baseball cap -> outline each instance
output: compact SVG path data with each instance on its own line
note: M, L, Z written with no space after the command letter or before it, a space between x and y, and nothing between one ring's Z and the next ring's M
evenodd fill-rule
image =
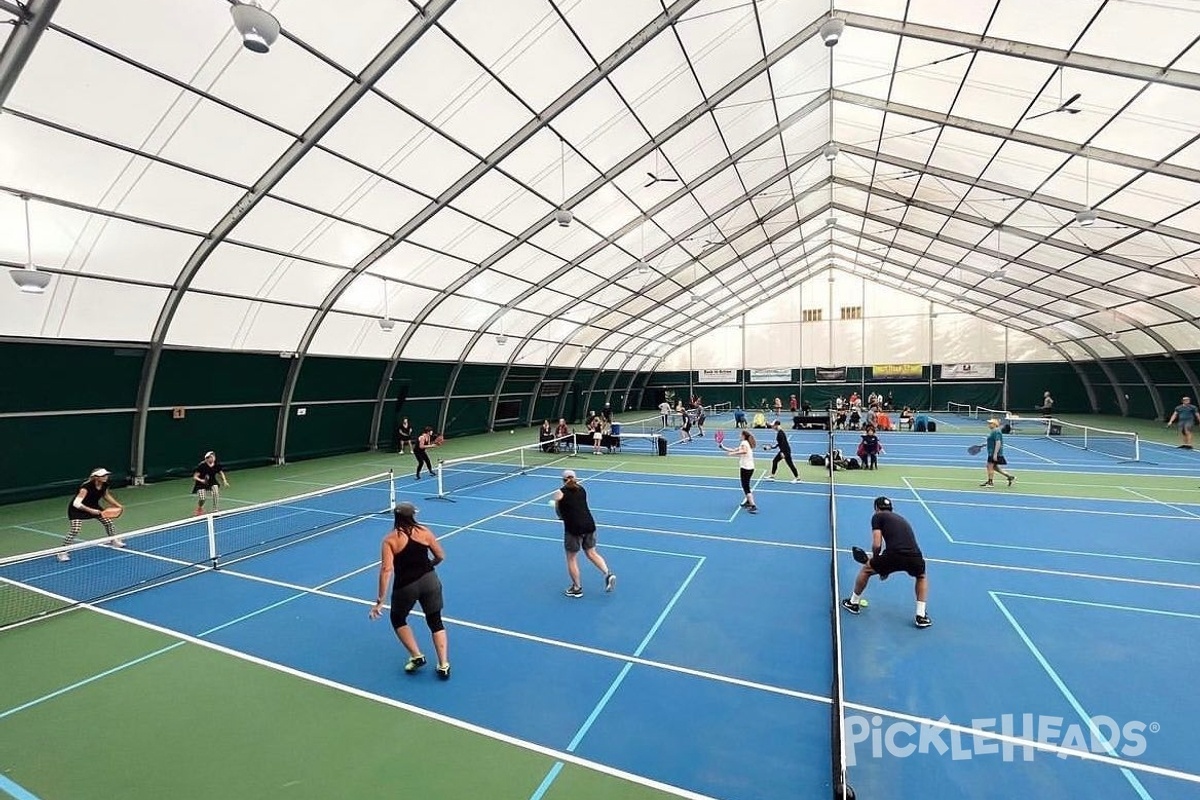
M90 473L90 477L97 477L108 476L112 474L111 472L104 468L97 468Z
M204 458L213 457L215 457L215 452L213 451L208 451L204 454Z
M572 470L564 470L562 474L563 481L564 480L576 478L576 473Z
M874 501L874 506L876 510L889 511L893 510L893 505L891 500L885 496L879 496Z
M395 508L395 513L407 517L414 517L418 511L417 507L412 502L405 501L398 504Z

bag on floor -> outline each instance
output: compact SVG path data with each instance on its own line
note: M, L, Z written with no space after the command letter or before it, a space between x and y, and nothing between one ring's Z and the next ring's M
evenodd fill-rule
M826 465L826 456L819 454L811 454L808 459L810 466L823 467Z

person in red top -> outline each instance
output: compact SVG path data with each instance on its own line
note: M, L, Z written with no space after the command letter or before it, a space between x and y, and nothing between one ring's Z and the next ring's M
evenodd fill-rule
M445 559L444 551L434 534L415 520L416 508L411 502L401 502L394 510L394 527L383 540L377 599L369 614L371 620L381 617L385 597L394 572L395 577L391 598L390 620L398 639L410 655L404 671L411 675L427 663L406 620L414 606L419 602L431 635L438 662L436 670L439 679L448 680L450 676L447 636L441 614L443 607L443 588L434 568Z
M789 409L794 415L798 408L798 401L796 395L792 394L789 400Z

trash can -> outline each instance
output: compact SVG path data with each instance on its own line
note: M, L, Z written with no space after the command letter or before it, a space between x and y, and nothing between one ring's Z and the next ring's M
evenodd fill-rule
M658 456L667 456L667 442L666 438L660 436L657 440Z
M621 437L622 427L620 423L611 423L611 435L614 437Z

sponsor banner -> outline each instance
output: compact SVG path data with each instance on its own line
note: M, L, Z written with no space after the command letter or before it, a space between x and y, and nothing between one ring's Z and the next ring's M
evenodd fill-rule
M847 367L817 367L814 369L816 381L821 382L845 382L847 378Z
M750 383L793 383L793 374L791 368L777 368L775 369L751 369L749 372L749 379Z
M873 365L872 370L872 379L877 380L912 379L920 379L923 374L923 364L893 364Z
M702 369L698 371L698 383L706 384L715 383L737 383L737 369Z
M974 380L994 380L996 376L996 363L958 363L941 365L941 379Z

